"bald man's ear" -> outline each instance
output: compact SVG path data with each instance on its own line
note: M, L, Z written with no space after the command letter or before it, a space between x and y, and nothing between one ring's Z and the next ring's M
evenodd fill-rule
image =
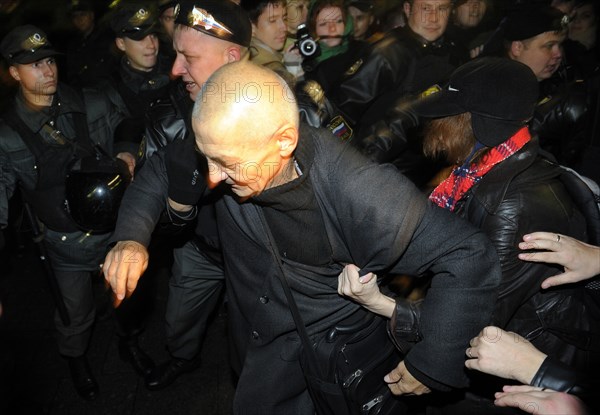
M17 69L14 65L11 65L9 68L9 72L13 79L14 79L19 82L21 81L19 73Z
M280 156L283 158L289 158L293 153L297 145L298 141L298 129L294 126L292 124L286 123L276 133Z

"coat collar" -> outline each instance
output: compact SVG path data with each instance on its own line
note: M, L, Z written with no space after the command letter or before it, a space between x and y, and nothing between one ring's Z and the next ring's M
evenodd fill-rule
M523 148L502 162L492 168L468 194L478 200L488 212L494 213L504 198L511 183L516 177L532 165L535 161L540 151L539 143L537 137L533 137L531 141L523 146Z

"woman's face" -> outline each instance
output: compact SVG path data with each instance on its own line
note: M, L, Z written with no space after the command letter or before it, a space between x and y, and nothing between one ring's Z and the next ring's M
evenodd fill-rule
M487 7L485 0L468 0L455 8L455 24L462 28L470 28L478 26L485 14Z
M574 13L569 24L568 33L568 38L579 42L591 48L595 42L597 21L597 17L595 14L594 9L592 4L586 4L574 10Z
M339 45L342 41L342 37L345 27L342 11L339 7L325 7L317 14L316 21L316 33L322 43L326 44L327 46L332 47Z

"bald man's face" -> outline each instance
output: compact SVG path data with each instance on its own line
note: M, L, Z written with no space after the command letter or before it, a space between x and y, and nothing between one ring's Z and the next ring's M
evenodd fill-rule
M222 182L227 183L240 200L244 201L259 194L273 186L280 181L274 180L284 172L284 162L279 153L280 149L275 135L260 141L246 138L244 132L228 125L223 128L215 127L213 123L194 123L194 129L197 147L206 156L208 163L208 182L213 187Z
M221 40L197 31L193 29L189 29L178 26L174 32L173 41L173 45L177 55L172 68L173 75L182 78L191 99L194 101L202 86L210 76L220 67L229 62L229 56L227 52L228 43Z

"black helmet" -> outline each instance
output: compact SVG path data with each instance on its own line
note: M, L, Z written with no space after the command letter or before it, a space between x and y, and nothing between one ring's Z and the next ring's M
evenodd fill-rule
M126 163L119 159L114 159L101 155L97 155L74 160L67 173L65 185L66 207L72 218L79 228L86 232L103 233L112 231L115 226L119 207L125 191L131 180L131 176Z

